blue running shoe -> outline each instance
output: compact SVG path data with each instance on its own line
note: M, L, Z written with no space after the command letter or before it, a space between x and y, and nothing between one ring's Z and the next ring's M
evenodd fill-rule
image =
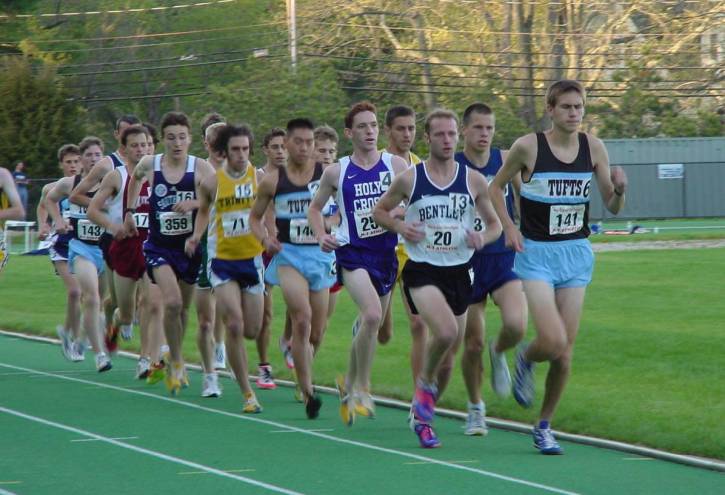
M415 432L418 436L421 447L426 448L436 448L441 446L441 444L432 428L429 424L425 423L417 423L415 426Z
M532 430L534 442L534 447L538 449L543 455L559 455L563 454L563 450L556 440L551 429L549 428L540 428L536 426Z
M436 401L437 401L437 387L433 384L425 384L419 379L416 388L413 403L413 410L417 421L424 423L428 423L433 419Z
M533 402L535 393L534 374L534 369L535 363L531 362L525 360L524 356L527 346L521 346L516 355L516 363L515 376L513 384L513 394L516 402L525 408L530 408Z

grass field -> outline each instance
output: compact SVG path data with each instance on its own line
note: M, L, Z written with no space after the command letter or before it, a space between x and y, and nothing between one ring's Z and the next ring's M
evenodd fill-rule
M725 455L725 434L720 426L725 413L725 385L722 363L725 347L722 275L725 271L725 249L704 249L699 250L639 251L603 253L598 255L594 281L589 290L573 365L573 374L554 423L556 429L630 442L672 451L723 459ZM64 298L60 280L54 277L47 258L14 256L0 278L0 328L53 336L56 323L62 321ZM373 372L373 386L376 394L409 400L412 389L408 356L410 340L400 298L395 294L395 334L391 343L378 349ZM344 291L315 365L316 383L331 385L336 374L345 370L355 309ZM527 422L535 421L538 402L533 410L521 410L512 399L495 398L486 382L484 393L489 415ZM466 400L459 370L439 405L454 409L464 409ZM193 311L184 348L187 359L199 361L195 345L195 319ZM283 305L280 294L275 292L274 342L281 332ZM279 378L291 378L274 347L270 355ZM496 332L500 323L495 308L488 317L488 327ZM546 366L540 366L537 375L539 399L541 394ZM136 349L135 340L125 345L126 349ZM247 347L254 362L255 350Z

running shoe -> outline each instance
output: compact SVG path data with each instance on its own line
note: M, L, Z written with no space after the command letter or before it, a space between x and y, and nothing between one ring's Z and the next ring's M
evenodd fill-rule
M77 361L83 361L85 358L85 353L88 347L88 345L84 339L80 339L75 341L73 345L74 347L74 353Z
M513 394L516 402L525 408L530 408L533 402L535 393L534 374L534 370L535 364L525 360L524 356L527 346L520 346L516 356L516 367L513 388Z
M203 378L202 391L201 396L205 398L212 398L219 397L220 395L218 387L218 375L215 373L205 373Z
M361 416L371 419L375 419L375 405L373 400L371 396L368 392L360 392L354 395L355 413Z
M292 355L292 351L291 347L290 342L285 339L284 336L280 336L279 343L279 347L284 357L286 365L288 369L294 369L294 361Z
M421 422L415 425L415 432L418 437L421 447L426 448L436 448L442 446L436 435L433 429L430 424Z
M257 401L256 397L253 393L245 394L245 403L242 412L246 414L256 414L262 412L262 408L258 401Z
M187 369L186 368L182 362L181 367L181 373L179 377L179 379L181 383L182 388L189 388L190 384L190 382Z
M304 397L301 388L297 383L295 386L294 395L295 402L304 403Z
M108 371L112 368L112 364L110 359L106 353L101 352L97 353L95 358L96 366L97 371L100 373Z
M491 340L489 343L489 352L491 371L490 370L492 390L500 397L507 397L511 392L511 388L512 384L510 372L507 364L505 354L496 352L495 347L495 340Z
M165 364L163 360L159 361L161 362L151 364L146 380L147 385L153 385L165 379L166 374L165 369Z
M436 401L437 401L437 387L433 384L425 384L422 380L418 380L413 401L413 408L416 420L423 423L428 423L433 419Z
M343 375L338 375L336 379L336 384L339 396L340 404L339 412L342 422L348 426L352 426L355 421L355 408L351 406L351 396L347 393L345 385L345 379Z
M267 364L265 365L259 365L258 370L258 376L256 382L256 386L261 389L267 389L269 390L277 388L273 378L271 365Z
M130 325L122 325L118 328L120 328L120 333L121 337L124 341L128 341L132 339L133 337L133 328L132 324Z
M225 344L222 342L215 344L214 352L214 357L213 368L217 370L226 370L226 353Z
M135 375L136 379L143 380L147 378L149 374L151 364L150 359L145 357L141 357L137 362L136 373Z
M488 433L488 429L485 420L486 411L484 402L480 402L480 403L472 406L469 402L468 412L464 434L470 436L486 436Z
M170 360L168 360L166 365L165 376L164 380L166 385L167 389L171 395L178 395L180 391L182 386L181 382L181 378L183 375L183 365L179 364L172 364Z
M308 396L305 406L306 414L309 419L316 419L319 415L319 411L321 407L322 402L318 394L314 393L309 398Z
M534 443L534 447L538 449L542 455L559 455L563 454L563 450L556 440L551 429L547 427L545 428L540 428L535 425L532 431Z
M61 324L56 327L56 332L61 341L61 349L63 354L65 358L72 362L77 362L78 358L73 343L71 336L63 327Z

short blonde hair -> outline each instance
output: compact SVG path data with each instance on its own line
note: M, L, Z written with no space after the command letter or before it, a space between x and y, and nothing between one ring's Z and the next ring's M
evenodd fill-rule
M431 121L438 118L442 118L453 119L458 127L459 121L456 113L450 110L442 108L437 108L428 113L426 117L424 127L425 133L430 133L430 125Z
M585 89L581 83L575 80L570 80L567 79L563 80L557 81L550 85L546 93L546 102L547 106L554 107L557 103L559 97L564 94L570 92L577 92L582 97L584 104L586 101L586 93Z

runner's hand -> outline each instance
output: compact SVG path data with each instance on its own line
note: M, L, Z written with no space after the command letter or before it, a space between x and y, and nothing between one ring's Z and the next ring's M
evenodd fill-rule
M198 201L194 200L185 200L174 204L172 209L174 212L181 213L187 213L192 211L198 208Z
M616 192L620 195L624 194L627 188L628 182L625 172L623 168L619 166L613 166L610 170L610 174L611 180Z
M122 224L117 224L113 223L108 229L106 229L108 233L112 235L115 240L121 240L127 237L126 227Z
M127 212L124 223L124 228L126 237L134 237L139 235L133 215L129 212Z
M524 252L523 237L521 233L517 227L514 225L504 230L505 242L506 247L512 248L515 252Z
M263 241L262 245L265 250L271 256L275 255L282 250L282 245L277 238L266 237Z
M195 236L191 236L186 240L184 249L187 256L189 257L193 257L199 247L200 239Z
M45 240L48 236L50 232L50 225L46 223L45 223L40 226L38 235L40 240Z
M331 252L340 247L334 235L328 234L324 234L318 238L318 242L322 251L325 252Z
M477 251L481 250L485 244L485 238L483 232L477 232L473 230L468 230L466 236L466 243L469 248L472 248Z
M56 232L60 234L65 234L70 232L73 230L72 226L68 220L65 219L64 218L60 224L56 226Z
M425 237L425 231L421 222L417 222L413 223L403 222L403 226L399 233L408 241L416 243L422 241Z

